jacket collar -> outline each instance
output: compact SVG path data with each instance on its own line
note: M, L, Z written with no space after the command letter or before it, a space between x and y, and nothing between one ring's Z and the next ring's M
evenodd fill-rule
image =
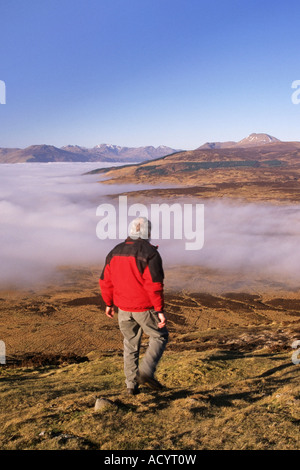
M130 244L132 244L136 242L146 242L148 243L155 248L158 249L158 245L152 245L148 239L136 238L138 239L132 239L132 238L128 236L125 241L125 243Z

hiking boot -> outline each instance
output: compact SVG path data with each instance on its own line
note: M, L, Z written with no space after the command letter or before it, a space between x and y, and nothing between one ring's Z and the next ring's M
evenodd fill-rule
M155 390L161 390L165 387L162 384L153 377L141 374L137 374L136 381L137 379L138 384L142 385L146 385Z
M133 387L135 388L127 388L127 394L130 395L136 395L140 392L139 391L138 387Z

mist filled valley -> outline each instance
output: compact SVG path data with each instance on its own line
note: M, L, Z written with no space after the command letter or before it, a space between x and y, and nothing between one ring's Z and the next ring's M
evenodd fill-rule
M1 265L0 283L4 286L28 286L47 278L58 266L98 265L100 271L108 252L116 244L122 241L117 230L115 239L99 239L96 232L100 219L96 209L103 204L113 204L118 214L118 195L136 190L142 195L135 197L134 204L147 205L151 219L149 203L144 201L142 189L153 189L154 185L112 184L108 185L99 183L99 174L85 174L94 168L96 164L86 163L62 163L36 164L1 165L0 185L1 239L0 251ZM251 281L256 278L264 277L282 285L297 287L300 271L300 254L297 248L300 231L300 206L296 204L285 204L277 205L264 202L254 203L228 198L212 198L204 200L193 198L186 200L178 198L155 199L155 189L151 203L171 205L188 203L194 209L197 204L203 206L203 220L196 226L196 214L192 212L190 224L203 231L203 243L200 249L186 250L184 231L181 237L176 239L176 218L170 219L172 224L168 239L155 227L152 243L157 244L167 270L174 266L186 266L199 267L240 276ZM183 275L181 288L187 288L191 283ZM125 221L129 223L134 217L129 215ZM124 236L128 228L122 226ZM129 196L128 207L133 206ZM177 280L180 286L180 273Z

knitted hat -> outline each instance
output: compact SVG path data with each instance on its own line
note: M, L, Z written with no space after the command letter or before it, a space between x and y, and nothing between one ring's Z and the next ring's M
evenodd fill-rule
M144 239L148 240L150 239L151 231L151 222L145 217L138 217L132 221L129 225L129 229L128 233L130 238L135 239L141 238Z

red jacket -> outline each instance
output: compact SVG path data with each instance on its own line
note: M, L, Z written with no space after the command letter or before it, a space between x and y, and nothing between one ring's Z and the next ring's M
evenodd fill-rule
M161 258L156 248L146 240L140 239L134 240L128 237L125 242L118 244L108 255L99 281L102 297L106 305L112 306L114 304L122 310L135 312L144 311L154 308L158 312L162 312L164 307L163 284L164 275Z

